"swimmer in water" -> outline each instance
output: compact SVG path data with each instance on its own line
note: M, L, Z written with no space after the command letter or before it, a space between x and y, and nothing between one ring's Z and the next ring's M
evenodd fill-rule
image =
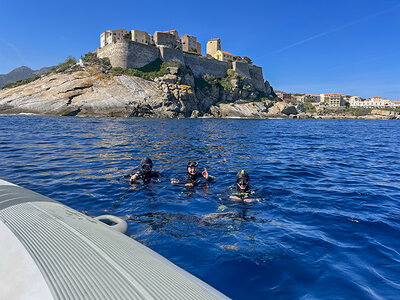
M184 183L185 185L186 186L193 187L197 185L201 182L203 178L208 182L214 182L215 178L213 176L209 175L207 170L208 169L204 168L203 172L199 173L198 170L198 165L199 165L197 161L189 161L187 165L187 173L179 179L175 179L175 178L171 179L171 183L174 184Z
M250 180L250 178L248 174L245 170L241 170L237 173L236 178L236 188L232 187L232 193L229 198L230 198L230 200L238 201L242 201L247 203L251 203L257 200L250 196L254 194L254 192L250 188L249 184Z
M160 173L152 170L153 166L153 162L150 158L146 157L147 158L143 158L140 165L141 165L141 169L137 171L132 175L130 179L130 183L133 184L137 183L138 180L142 180L143 184L147 184L151 182L152 178L156 178L160 177Z

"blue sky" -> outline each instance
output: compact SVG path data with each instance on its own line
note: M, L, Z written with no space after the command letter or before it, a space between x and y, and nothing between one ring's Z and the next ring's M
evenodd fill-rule
M152 33L156 30L177 29L180 35L184 33L197 36L205 51L206 40L220 36L223 49L233 54L252 58L254 63L263 67L264 77L275 89L296 93L325 93L332 92L369 97L378 95L393 100L400 100L400 0L329 0L223 1L168 1L168 5L161 1L97 1L89 2L72 0L60 2L54 1L19 1L1 0L0 5L0 74L7 73L23 64L33 69L55 65L63 61L70 55L78 58L83 54L99 47L99 34L108 29L138 29Z

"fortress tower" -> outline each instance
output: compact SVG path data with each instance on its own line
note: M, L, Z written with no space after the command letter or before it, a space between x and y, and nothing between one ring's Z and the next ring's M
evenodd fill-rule
M221 43L220 38L216 38L208 40L206 47L206 52L207 56L214 56L215 53L219 50L221 50Z

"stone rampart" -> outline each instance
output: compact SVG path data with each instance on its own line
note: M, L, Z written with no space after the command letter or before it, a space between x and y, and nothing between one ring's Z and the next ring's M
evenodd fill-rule
M234 71L238 73L241 77L242 76L249 78L251 77L249 71L249 67L248 63L244 62L240 62L236 61L232 63L232 67Z
M252 80L253 85L259 90L265 92L266 92L266 89L263 76L262 68L258 66L254 65L249 65L249 69L250 77Z
M184 60L183 53L181 50L169 48L167 47L159 47L160 55L161 59L166 62L170 62L173 61L178 62L182 64L184 64Z
M202 75L208 74L213 76L217 78L222 78L226 76L227 70L231 68L231 63L227 62L219 61L212 59L191 54L183 53L184 61L185 65L191 69L196 78Z
M158 48L154 46L150 46L131 41L118 41L120 42L109 44L102 48L98 49L97 54L99 58L108 57L113 67L130 68L140 68L153 61L160 57L160 53Z
M160 57L164 61L178 61L191 69L195 77L199 77L206 74L214 76L216 78L222 78L226 76L227 70L232 68L242 76L248 77L250 81L258 90L266 92L263 76L262 68L258 66L248 64L244 62L236 62L230 63L191 54L184 53L180 50L163 47L157 47L138 43L131 41L118 41L120 42L110 44L97 50L98 58L109 57L112 67L131 68L140 68Z

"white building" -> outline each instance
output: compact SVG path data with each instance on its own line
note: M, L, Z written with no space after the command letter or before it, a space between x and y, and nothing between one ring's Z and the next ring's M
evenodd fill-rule
M383 98L377 96L370 99L362 100L360 97L354 96L350 98L350 107L374 108L391 108L396 106L395 102L387 99L381 99Z
M114 43L120 40L123 40L125 35L129 33L127 30L123 29L118 29L120 30L108 30L102 33L101 32L100 39L101 48L109 44Z

